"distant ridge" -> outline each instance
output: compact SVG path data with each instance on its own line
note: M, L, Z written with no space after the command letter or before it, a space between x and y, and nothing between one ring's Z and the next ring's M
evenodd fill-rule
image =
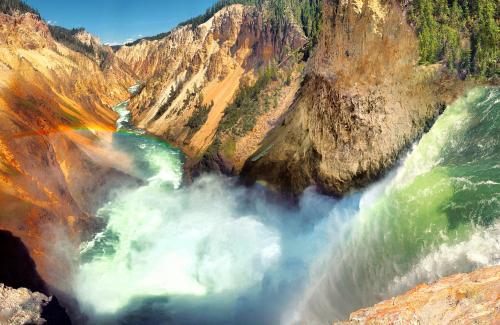
M214 16L219 11L225 7L233 4L252 5L258 6L262 10L268 10L271 19L275 25L282 23L287 12L286 8L289 8L289 12L295 16L297 22L301 24L306 36L315 42L319 34L321 23L321 18L322 14L321 9L323 0L219 0L202 14L179 23L176 27L181 27L190 25L193 29L206 22ZM152 41L161 39L168 36L172 32L168 31L152 36L143 37L131 42L120 45L116 45L112 47L114 51L118 50L121 46L133 46L138 44L144 40Z

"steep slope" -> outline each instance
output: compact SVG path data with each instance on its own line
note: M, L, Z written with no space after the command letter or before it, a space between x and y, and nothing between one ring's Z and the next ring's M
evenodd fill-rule
M109 107L128 97L126 88L135 82L133 75L113 64L103 69L99 63L85 55L72 50L54 40L46 23L34 13L12 15L0 14L0 129L0 227L23 239L36 263L43 278L52 285L64 286L66 277L70 273L69 256L80 238L95 225L90 216L97 204L106 198L106 188L129 178L121 171L126 171L126 166L119 166L108 158L115 116ZM48 254L57 242L61 254ZM63 232L70 238L60 237ZM63 239L70 244L66 248Z
M132 46L123 46L116 54L131 66L137 74L147 81L139 95L132 99L130 106L136 124L182 148L193 162L198 160L214 141L219 130L229 104L247 87L254 85L261 78L268 78L263 88L269 92L269 102L274 95L277 104L283 100L291 101L298 86L300 74L300 66L297 53L307 42L303 29L291 18L274 24L268 13L258 7L235 4L222 9L205 22L197 26L188 25L177 28L160 40L144 40ZM243 158L238 159L240 167L271 127L271 122L279 116L287 106L275 104L267 111L266 115L246 128L246 132L257 138L248 148ZM275 70L271 75L264 76L269 65ZM262 115L263 110L256 109L253 118ZM239 145L233 142L230 146Z
M423 284L400 296L382 302L374 306L351 313L349 321L341 322L335 324L448 324L494 324L500 321L500 302L499 298L500 286L500 266L475 271L469 274L459 274L444 278L432 284Z
M455 95L461 92L462 88L454 76L448 76L442 65L418 66L418 41L401 8L392 2L370 1L326 1L324 8L324 21L318 46L308 65L306 78L297 98L282 123L265 139L252 159L248 160L243 172L250 181L262 181L283 192L300 193L308 186L316 185L327 193L343 194L359 186L365 185L393 163L403 148L412 142L425 127Z

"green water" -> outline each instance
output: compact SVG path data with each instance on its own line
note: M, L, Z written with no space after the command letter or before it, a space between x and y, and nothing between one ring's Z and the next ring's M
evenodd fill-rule
M368 230L373 238L372 223L377 223L377 229L381 232L374 238L382 238L387 245L375 245L375 256L381 259L389 255L393 264L398 265L400 270L408 269L413 259L423 253L430 251L443 242L451 244L469 239L477 228L491 226L500 213L500 172L499 168L500 148L500 95L498 89L476 89L450 107L436 123L428 134L422 139L403 165L392 186L387 189L385 196L360 218L360 225L355 236L365 237ZM379 227L382 222L385 229Z
M233 186L230 179L215 175L203 177L190 186L181 188L183 172L183 155L180 151L134 127L130 122L130 115L125 101L113 109L119 114L113 145L115 149L127 154L133 162L133 174L145 182L142 186L131 188L120 188L115 191L114 198L97 211L97 216L106 222L106 228L90 241L82 244L79 271L76 277L75 292L84 310L90 315L98 317L91 322L115 324L120 315L148 300L157 305L157 298L163 302L157 313L146 312L149 306L133 315L140 319L140 324L155 324L166 321L162 317L171 306L165 302L167 297L186 297L198 301L208 297L209 304L217 298L220 304L235 305L241 293L260 283L267 272L278 263L281 253L281 237L276 230L264 224L258 215L239 206L244 200L244 189Z

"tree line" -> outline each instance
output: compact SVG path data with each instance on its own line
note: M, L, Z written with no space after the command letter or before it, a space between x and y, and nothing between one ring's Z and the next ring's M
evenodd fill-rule
M107 53L95 49L91 46L83 43L74 36L85 29L79 28L68 29L63 27L52 25L48 25L52 37L58 42L75 51L93 58L97 58L101 63L101 68L104 68L108 58ZM0 12L10 15L17 13L32 13L40 16L39 12L21 0L0 0Z
M450 69L455 69L462 77L471 76L482 78L491 78L499 76L500 68L500 29L499 25L500 17L500 5L498 0L415 0L410 4L409 15L409 20L415 28L419 39L420 53L420 63L429 64L444 61Z
M288 20L287 14L291 13L293 17L302 27L307 37L313 38L317 38L320 30L322 15L322 0L219 0L203 14L180 23L179 26L185 26L190 25L195 28L209 20L219 11L225 7L233 4L252 5L256 6L260 9L268 13L273 27L277 28Z

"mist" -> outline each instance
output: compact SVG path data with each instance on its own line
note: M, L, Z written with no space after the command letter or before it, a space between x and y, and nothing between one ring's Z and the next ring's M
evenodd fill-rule
M127 323L154 324L172 323L179 324L278 324L284 322L283 313L299 300L308 279L310 266L339 236L359 207L360 194L356 194L340 200L320 195L311 188L304 192L296 205L282 200L260 185L249 188L238 185L237 179L218 175L206 175L199 178L192 184L181 187L183 157L179 151L153 138L136 133L120 132L114 136L114 149L128 153L135 167L134 175L142 179L144 185L133 188L118 188L111 194L112 199L97 210L97 217L103 220L107 226L91 240L82 244L80 251L80 264L74 278L73 290L82 310L89 318L89 323L115 323L126 319Z
M327 242L331 241L357 208L358 194L341 202L317 194L311 189L303 195L297 207L290 208L271 199L264 188L246 188L236 185L234 179L213 175L203 176L190 186L176 189L166 185L176 181L163 173L168 180L152 177L148 185L135 189L124 190L117 198L99 210L98 216L107 220L108 227L82 248L82 263L76 281L76 294L84 310L98 321L137 318L137 322L161 323L168 319L180 324L256 324L277 324L281 322L282 312L303 289L310 265L318 256Z

